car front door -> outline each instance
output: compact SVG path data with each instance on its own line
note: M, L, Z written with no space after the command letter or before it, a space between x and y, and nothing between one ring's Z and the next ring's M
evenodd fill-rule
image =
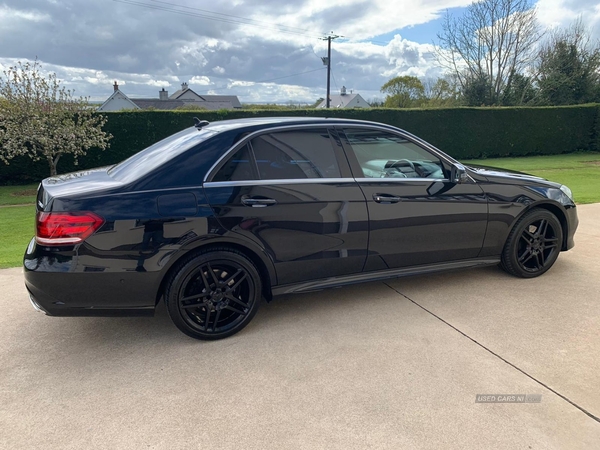
M364 271L379 270L476 258L481 250L486 230L488 210L486 197L482 189L473 180L463 183L452 183L449 179L450 164L437 154L398 132L374 127L349 127L338 130L353 172L366 198L370 222L369 255Z
M334 132L326 127L316 128L301 127L267 132L248 138L213 170L204 186L207 198L217 218L223 227L254 241L264 248L274 262L279 285L356 273L362 271L366 258L368 235L368 219L364 195L352 176L340 142Z

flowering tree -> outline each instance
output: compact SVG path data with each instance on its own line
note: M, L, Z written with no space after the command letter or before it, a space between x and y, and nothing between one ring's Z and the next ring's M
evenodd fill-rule
M26 155L35 160L45 159L48 163L51 176L57 175L57 165L61 157L66 154L72 154L77 164L77 157L85 154L89 148L95 147L105 150L109 145L108 141L112 136L101 129L107 121L106 117L96 113L88 103L88 98L75 98L72 91L61 86L56 74L42 75L40 65L37 60L33 63L19 63L4 71L4 76L0 78L0 160L8 164L10 159L20 155Z

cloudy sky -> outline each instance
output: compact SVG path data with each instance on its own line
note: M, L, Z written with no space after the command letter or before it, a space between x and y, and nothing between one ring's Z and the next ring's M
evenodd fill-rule
M123 92L131 97L153 98L162 87L173 93L186 80L198 94L237 94L242 102L312 102L325 95L326 72L320 57L326 55L326 42L318 39L330 31L345 37L334 41L332 48L332 92L343 86L360 93L365 99L383 98L378 89L390 78L399 75L413 75L423 78L435 78L441 73L433 57L433 43L440 28L440 17L447 11L459 15L472 0L220 0L216 1L170 0L0 0L0 68L37 57L45 70L55 72L68 88L97 101L106 99L113 92L112 83L117 80ZM598 0L539 0L537 4L539 20L544 27L567 26L581 15L596 38L600 38L600 4Z

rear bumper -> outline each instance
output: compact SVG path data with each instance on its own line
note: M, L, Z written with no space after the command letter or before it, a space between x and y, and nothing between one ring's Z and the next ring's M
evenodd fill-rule
M77 264L78 255L76 251L49 251L36 245L32 241L24 257L24 273L25 283L33 308L52 316L150 316L154 313L162 272L140 272L133 270L119 270L105 266L102 270L86 271L86 267Z
M77 307L70 306L36 289L26 282L26 287L28 291L30 302L32 306L36 311L41 312L49 316L71 317L78 316L103 317L107 317L154 316L155 306L135 307L131 308L127 307L120 308L110 307L85 306Z

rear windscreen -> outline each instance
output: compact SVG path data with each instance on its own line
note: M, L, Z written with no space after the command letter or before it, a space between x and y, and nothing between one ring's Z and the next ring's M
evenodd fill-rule
M108 170L108 174L117 181L128 182L135 180L151 172L166 162L213 136L218 132L203 129L199 130L192 127L170 136L137 153Z

